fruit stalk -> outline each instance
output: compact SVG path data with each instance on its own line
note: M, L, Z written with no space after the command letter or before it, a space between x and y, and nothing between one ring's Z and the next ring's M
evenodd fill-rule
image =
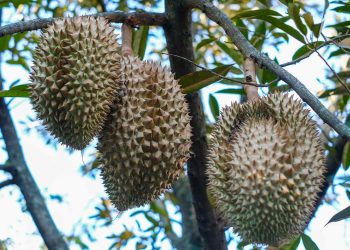
M122 28L122 55L125 56L129 56L133 55L132 44L132 27L129 25L125 23L123 23Z
M246 58L243 65L245 81L247 83L251 83L256 84L256 66L254 60L250 58ZM244 85L244 89L247 95L248 100L252 100L257 99L259 98L258 91L258 87L252 85L246 84Z

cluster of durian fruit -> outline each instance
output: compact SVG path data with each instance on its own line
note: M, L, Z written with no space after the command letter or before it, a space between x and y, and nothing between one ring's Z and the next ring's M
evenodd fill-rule
M86 147L94 137L98 137L98 150L102 176L106 191L116 208L121 211L146 204L157 198L179 178L190 155L191 134L189 110L180 86L169 69L153 61L142 61L133 55L123 55L112 26L102 17L75 17L57 20L43 32L35 53L31 76L31 101L38 117L55 138L69 147L80 150ZM274 94L243 104L235 103L223 110L212 134L208 157L208 189L215 202L215 206L226 222L247 242L277 246L292 238L302 230L311 212L315 198L321 184L324 167L323 153L315 124L300 102L284 94Z
M190 155L191 137L190 119L186 102L180 86L169 69L153 61L142 61L133 55L123 55L117 41L114 28L102 17L95 18L84 16L57 20L43 32L35 53L31 77L31 100L38 117L55 138L72 149L84 149L94 137L98 137L98 156L101 167L101 173L106 190L111 200L120 211L143 205L157 198L177 180L183 171L183 167Z

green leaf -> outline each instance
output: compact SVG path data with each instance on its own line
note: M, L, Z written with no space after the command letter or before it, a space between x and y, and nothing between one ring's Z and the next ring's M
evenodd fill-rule
M294 54L292 58L292 60L295 60L303 56L311 51L316 47L317 47L324 43L322 42L315 42L311 43L304 45L297 50Z
M266 6L269 6L269 2L266 0L259 0L257 1Z
M350 164L350 142L347 142L344 147L342 155L342 164L344 169L347 170L349 168Z
M132 44L133 50L136 54L137 52L138 57L142 60L145 54L146 47L147 45L149 30L149 26L141 26L136 32L134 29L133 34L133 39Z
M30 97L30 92L28 86L28 84L24 84L22 85L18 85L13 87L8 90L0 91L0 98L3 97L23 97L27 98Z
M349 27L350 25L350 21L345 21L343 22L342 22L331 25L326 26L327 28L331 28L329 27L337 29L338 28Z
M243 82L246 80L243 78L229 78L236 81L238 81L236 82L225 79L223 79L218 83L228 85L241 86L241 84L239 82Z
M197 44L196 49L197 50L198 50L202 47L208 44L209 44L214 41L218 39L214 38L206 38L208 39L203 39L202 41Z
M222 41L216 41L216 43L220 48L221 49L235 62L239 65L241 65L243 61L242 55L237 51L232 48L229 48L226 44L221 42Z
M348 207L342 210L333 216L326 225L332 222L336 222L346 219L350 218L350 206L348 206Z
M238 89L233 89L229 88L231 89L223 89L216 92L214 93L221 94L232 94L245 95L245 91L242 88Z
M222 78L216 75L207 70L202 70L200 71L194 72L181 77L179 80L179 84L182 86L184 93L190 93L198 90L218 81ZM220 75L224 76L230 71L231 65L223 65L211 70L212 71Z
M334 11L344 13L350 13L350 5L344 5L342 6L336 7L332 9Z
M247 40L248 38L248 32L247 25L245 25L243 21L239 18L237 18L235 23L238 28L239 28L241 32L244 36Z
M232 18L231 19L243 18L259 16L263 15L268 16L282 16L281 14L273 10L267 9L261 9L257 10L249 10L243 11L239 13Z
M299 31L292 27L288 25L283 21L281 21L281 20L271 16L254 16L256 17L252 17L252 19L258 19L263 20L284 31L288 34L296 39L301 42L305 44L306 43L304 38L302 34Z
M288 5L288 11L290 16L293 20L296 26L302 33L302 34L306 35L307 33L307 29L305 25L303 23L300 16L300 7L295 4L292 3Z
M346 93L343 87L339 87L335 88L322 91L318 94L319 98L324 98L334 95L341 95Z
M279 0L280 2L287 6L288 6L289 3L293 3L293 0Z
M314 27L314 22L312 14L309 12L308 12L304 14L303 17L306 23L310 30L312 30L313 25Z
M8 50L10 39L11 41L11 36L8 35L8 36L1 37L0 40L0 52L2 52L6 50L7 48Z
M350 49L342 48L343 49L334 50L336 51L331 52L328 58L328 59L335 56L343 55L349 53L350 53Z
M266 26L265 22L260 22L262 23L258 25L252 38L251 37L251 42L259 51L262 50L262 47L266 38Z
M301 235L303 243L303 244L306 250L319 250L318 246L315 243L308 235L304 234Z
M211 111L216 121L219 116L220 112L219 110L219 106L217 101L215 97L211 94L209 96L209 103Z
M322 30L324 22L320 22L322 23L314 24L312 28L313 34L316 36L314 37L319 37L320 34Z
M295 250L297 249L299 245L301 240L301 236L298 236L298 237L294 239L288 243L282 246L281 249L282 250Z

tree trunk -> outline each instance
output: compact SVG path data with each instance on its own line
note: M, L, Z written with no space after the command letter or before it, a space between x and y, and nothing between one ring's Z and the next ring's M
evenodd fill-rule
M200 96L198 92L186 95L190 110L192 131L193 134L192 139L193 144L191 149L193 154L187 163L188 175L190 182L198 226L203 242L204 249L213 249L217 250L226 249L226 243L223 225L219 223L212 207L209 202L206 191L207 177L205 173L206 165L207 145L205 133L205 123ZM165 0L165 10L168 21L164 27L168 49L169 53L182 56L194 62L194 53L192 44L191 19L191 10L185 7L185 1L181 0ZM170 56L170 61L172 70L175 74L176 78L195 71L194 65L183 60Z

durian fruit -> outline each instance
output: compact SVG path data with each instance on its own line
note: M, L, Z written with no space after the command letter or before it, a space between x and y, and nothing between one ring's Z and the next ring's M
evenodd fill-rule
M115 98L118 84L120 64L121 59L119 46L116 41L117 37L114 33L114 28L108 24L107 20L101 17L96 18L86 16L55 20L43 33L34 54L34 59L31 76L31 101L36 112L49 132L62 143L74 149L83 149L98 133L102 128Z
M291 240L303 230L313 209L314 203L323 180L324 166L324 157L315 122L310 119L308 110L303 109L302 103L285 94L278 93L269 95L258 100L242 104L235 103L231 106L224 109L212 135L212 141L209 149L208 166L207 172L209 177L208 189L214 200L218 210L229 226L233 227L234 232L239 234L243 240L250 243L265 244L277 247Z
M148 203L157 198L178 179L190 154L191 136L190 118L188 112L188 106L178 83L168 68L164 68L158 63L150 61L144 62L134 56L125 56L122 61L121 68L125 85L119 90L120 100L115 103L99 139L98 149L100 154L101 173L107 194L118 210L122 211Z

